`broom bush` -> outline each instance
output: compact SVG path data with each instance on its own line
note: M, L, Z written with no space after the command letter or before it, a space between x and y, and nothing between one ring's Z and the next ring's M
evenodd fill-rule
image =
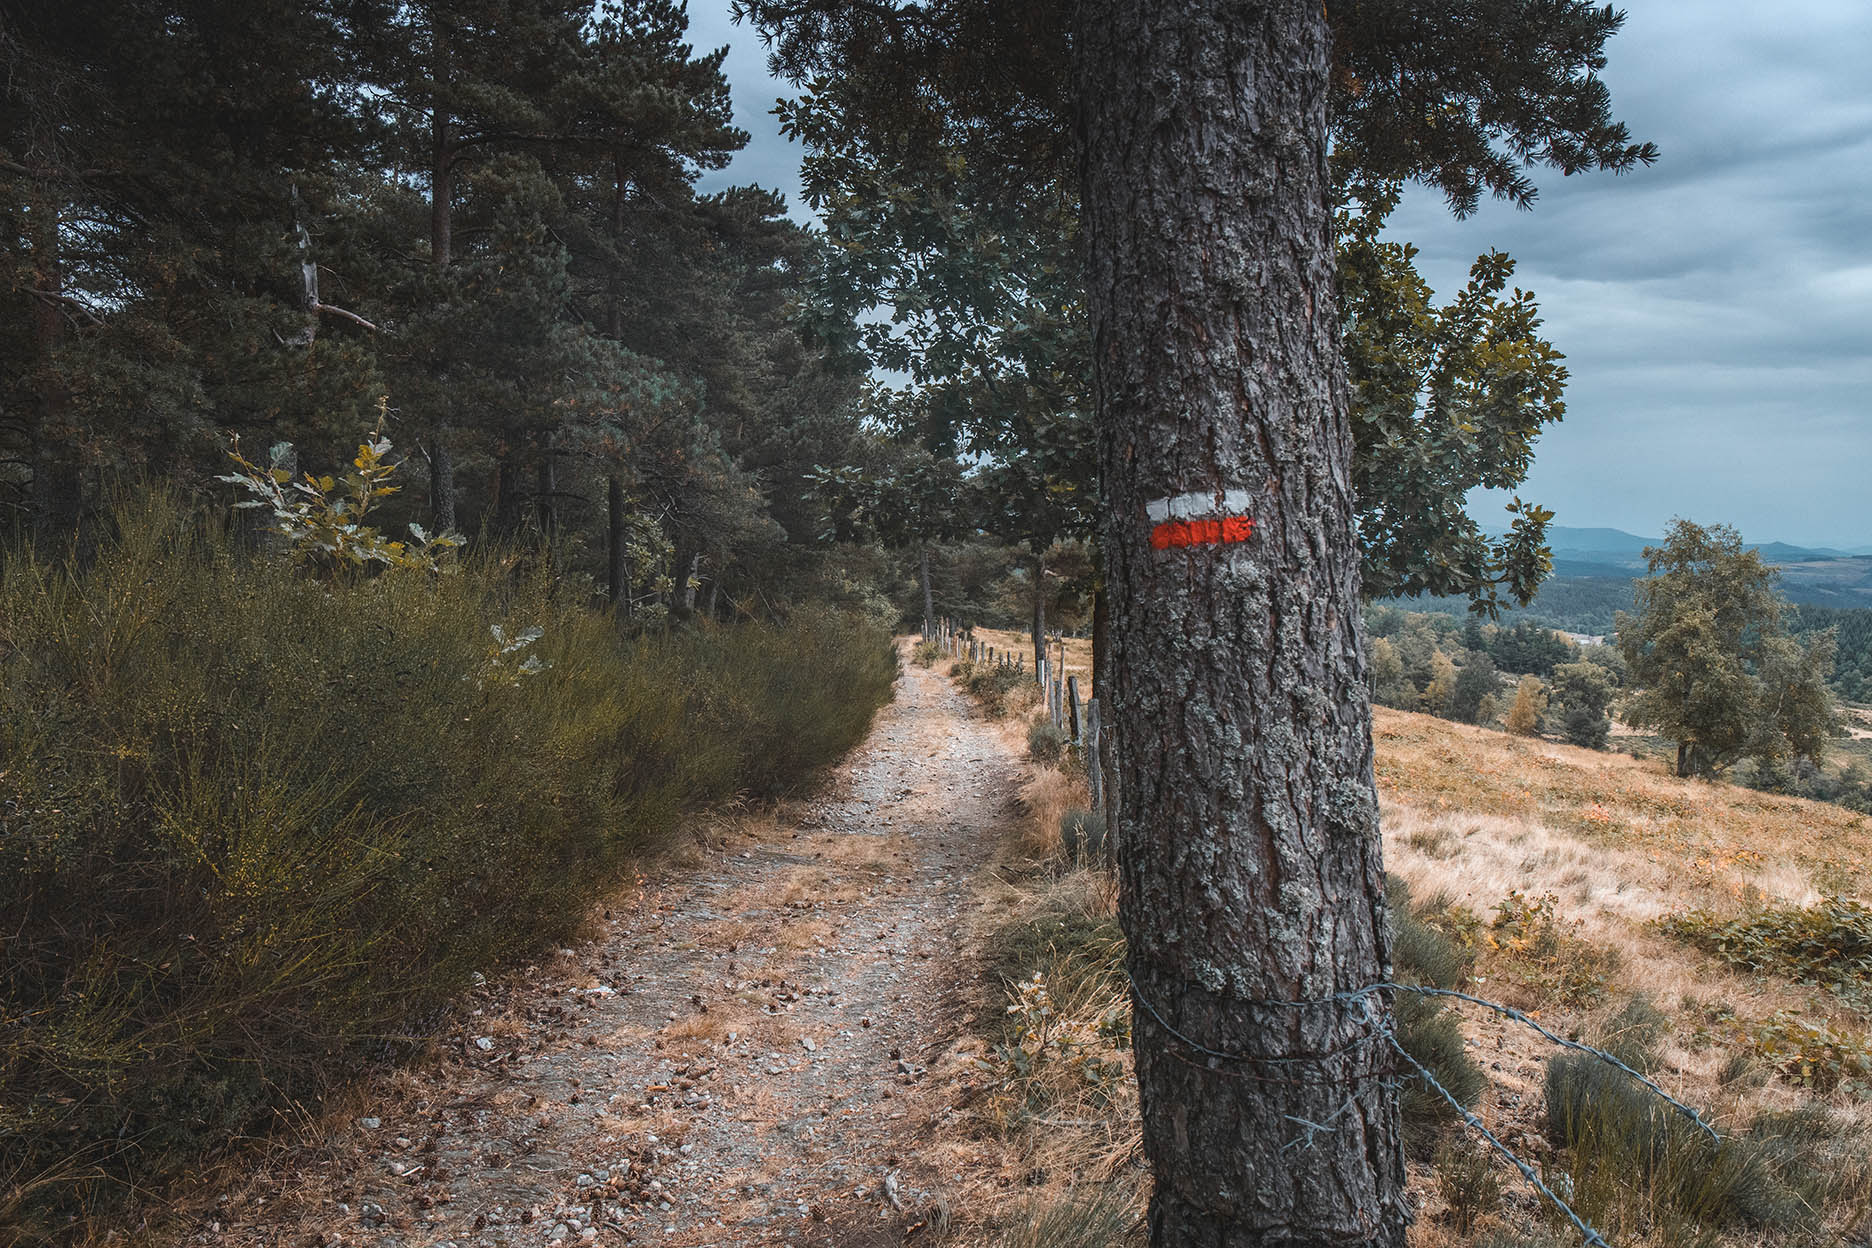
M614 623L500 557L350 579L312 577L283 560L249 557L175 501L158 494L124 506L110 538L81 570L18 549L0 556L0 1124L0 1240L47 1233L76 1210L176 1172L207 1149L264 1125L279 1106L312 1099L339 1073L392 1054L470 981L567 937L627 860L655 849L696 804L784 791L858 741L890 690L897 664L883 631L845 616L798 614L782 625L708 626L657 638L621 639Z

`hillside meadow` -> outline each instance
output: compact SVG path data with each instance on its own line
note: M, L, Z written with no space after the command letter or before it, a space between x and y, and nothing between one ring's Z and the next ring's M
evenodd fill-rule
M1470 1108L1619 1248L1730 1248L1860 1243L1872 1208L1872 1002L1872 910L1864 909L1872 820L1841 807L1669 775L1664 764L1377 707L1374 736L1400 980L1449 986L1522 1010L1562 1037L1608 1048L1706 1117L1723 1139L1719 1146L1628 1078L1477 1005L1453 1007L1453 1030L1420 1012L1401 1026L1406 1045L1453 1086L1470 1070ZM1001 1084L980 1117L1007 1142L1010 1169L1050 1175L1030 1214L1031 1242L1128 1243L1112 1192L1143 1198L1135 1097L1106 1070L1092 1082L1078 1071L1087 1061L1127 1063L1116 891L1104 869L1068 836L1086 799L1071 750L1055 766L1031 759L1020 831L1008 847L1008 865L984 895L983 926L991 1004L982 1033L988 1051L1009 1055L1034 1038L1018 1029L1038 981L1061 1016L1046 1034L1076 1037L1058 1058L1003 1056ZM1413 1245L1500 1248L1578 1243L1552 1208L1450 1115L1408 1086L1404 1089L1412 1186L1420 1209ZM1003 698L1006 748L1021 750L1032 697Z

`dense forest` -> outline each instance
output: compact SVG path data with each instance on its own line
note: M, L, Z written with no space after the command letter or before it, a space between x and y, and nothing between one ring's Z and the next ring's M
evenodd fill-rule
M879 458L862 418L863 370L797 331L791 315L824 246L761 187L697 190L747 139L733 127L722 53L692 50L681 4L269 2L173 6L106 2L0 7L0 812L0 1241L69 1242L73 1217L111 1209L373 1062L405 1056L470 981L517 965L577 928L587 904L704 806L771 799L801 786L862 737L893 681L891 566L877 545L840 540L816 466Z
M232 496L212 481L236 436L248 455L318 476L347 461L363 432L377 426L409 460L404 492L384 513L428 530L544 537L563 571L584 576L629 615L863 593L841 562L857 556L816 543L829 521L810 478L815 465L867 460L857 409L862 373L802 340L785 315L824 244L787 218L779 196L754 186L699 193L696 183L747 142L733 126L721 51L698 54L687 45L679 4L328 3L33 6L0 26L8 89L0 200L6 246L0 250L0 488L8 525L66 538L131 481L157 478L185 491Z

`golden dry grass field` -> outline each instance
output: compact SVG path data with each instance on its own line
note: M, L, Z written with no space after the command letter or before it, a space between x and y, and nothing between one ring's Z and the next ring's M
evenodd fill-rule
M1594 751L1379 707L1373 723L1387 869L1409 885L1418 913L1465 946L1470 992L1529 1011L1557 1034L1626 1051L1641 1032L1646 1070L1666 1090L1704 1111L1729 1140L1721 1157L1659 1145L1642 1121L1616 1129L1626 1137L1591 1145L1557 1130L1546 1099L1554 1045L1478 1007L1461 1006L1464 1045L1487 1079L1474 1112L1542 1171L1576 1193L1576 1203L1618 1248L1741 1248L1758 1245L1872 1244L1872 1014L1851 983L1810 983L1798 966L1751 971L1670 930L1670 918L1701 913L1705 924L1798 911L1821 916L1830 904L1868 901L1872 820L1839 807L1669 775L1663 760ZM1061 1080L1049 1090L1030 1077L1018 1089L1038 1109L1008 1110L1000 1122L1048 1181L1049 1210L1093 1214L1084 1180L1143 1191L1135 1146L1135 1099ZM1023 828L985 905L990 951L1024 923L1107 924L1117 895L1097 869L1062 861L1060 817L1085 801L1078 775L1030 762ZM1579 1242L1505 1165L1479 1163L1479 1150L1458 1127L1434 1151L1414 1150L1410 1169L1420 1211L1411 1244L1482 1248ZM1015 698L1002 725L1008 750L1021 750L1032 708ZM1109 981L1077 960L1089 1011L1109 1011ZM975 630L996 649L1025 643L1018 633ZM1089 667L1089 647L1068 642L1068 671ZM1051 947L1049 983L1075 959ZM1057 1159L1078 1152L1098 1164L1061 1169ZM1865 950L1842 948L1838 966L1868 956Z

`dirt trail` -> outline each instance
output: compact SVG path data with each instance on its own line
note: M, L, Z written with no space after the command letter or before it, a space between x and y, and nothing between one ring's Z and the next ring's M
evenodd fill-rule
M936 672L907 665L895 697L824 796L785 825L715 836L700 867L673 868L611 903L593 939L482 1002L448 1044L460 1054L388 1081L347 1130L279 1177L255 1182L188 1230L186 1243L485 1247L606 1242L690 1245L899 1243L945 1184L917 1148L953 1111L923 1074L961 1026L957 999L972 878L989 857L996 826L1007 818L1015 771L963 698Z

